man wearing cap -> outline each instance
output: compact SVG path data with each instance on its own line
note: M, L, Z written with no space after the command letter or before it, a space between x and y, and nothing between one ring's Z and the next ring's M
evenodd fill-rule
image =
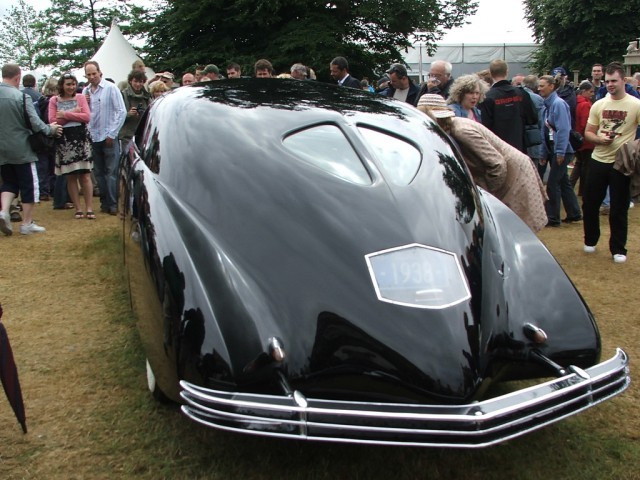
M339 86L359 89L361 88L359 80L351 76L349 72L349 65L345 57L335 57L330 63L330 76L337 82Z
M522 89L514 86L507 80L508 66L505 61L497 59L490 62L489 70L494 83L487 93L484 101L479 104L481 115L482 124L503 140L517 149L526 153L526 149L524 145L525 125L538 125L538 114L529 95Z
M203 74L201 81L213 81L220 80L219 75L219 70L217 66L213 64L208 64L204 69L202 72Z
M163 82L169 89L173 89L174 79L174 75L170 72L166 71L159 74L159 80Z
M389 76L389 85L381 94L410 104L416 106L418 99L420 88L411 81L408 76L406 66L397 63L392 65L386 72Z

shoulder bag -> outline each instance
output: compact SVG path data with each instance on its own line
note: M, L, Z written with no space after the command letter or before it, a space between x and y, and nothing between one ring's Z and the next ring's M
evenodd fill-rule
M577 131L572 129L570 132L569 137L569 141L573 149L577 151L583 144L584 140L584 137Z
M48 136L42 132L33 133L32 125L26 107L26 99L27 95L23 93L23 108L26 126L32 133L28 138L29 143L33 151L37 154L44 154L52 152L55 146L55 142L54 138Z
M542 136L540 128L536 123L531 125L525 125L524 147L528 148L543 144L542 143Z

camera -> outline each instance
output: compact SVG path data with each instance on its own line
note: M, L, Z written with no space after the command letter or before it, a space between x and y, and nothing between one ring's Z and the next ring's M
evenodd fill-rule
M144 113L145 109L143 104L141 103L139 103L136 108L138 115L142 115Z

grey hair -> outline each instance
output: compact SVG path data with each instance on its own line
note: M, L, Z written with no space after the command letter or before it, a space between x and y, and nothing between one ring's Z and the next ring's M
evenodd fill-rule
M452 67L453 68L451 63L443 60L434 60L431 64L430 63L431 67L438 65L436 64L440 64L444 65L445 71L448 75L451 75L452 71Z
M294 71L298 71L302 73L306 76L307 74L307 70L306 66L300 63L295 63L295 64L291 66L290 71L292 74Z
M535 92L538 88L538 77L535 75L528 75L524 78L523 83L523 85Z

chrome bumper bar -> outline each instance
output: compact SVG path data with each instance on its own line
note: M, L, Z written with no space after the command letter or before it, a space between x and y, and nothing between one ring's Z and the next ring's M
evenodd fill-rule
M580 412L624 391L630 384L628 357L623 350L617 349L616 355L610 359L585 370L575 367L569 367L565 376L501 396L465 405L431 405L336 401L308 398L297 391L289 396L278 396L229 392L205 389L181 380L182 411L193 420L211 427L259 435L323 441L397 445L477 448L496 444L521 435Z

